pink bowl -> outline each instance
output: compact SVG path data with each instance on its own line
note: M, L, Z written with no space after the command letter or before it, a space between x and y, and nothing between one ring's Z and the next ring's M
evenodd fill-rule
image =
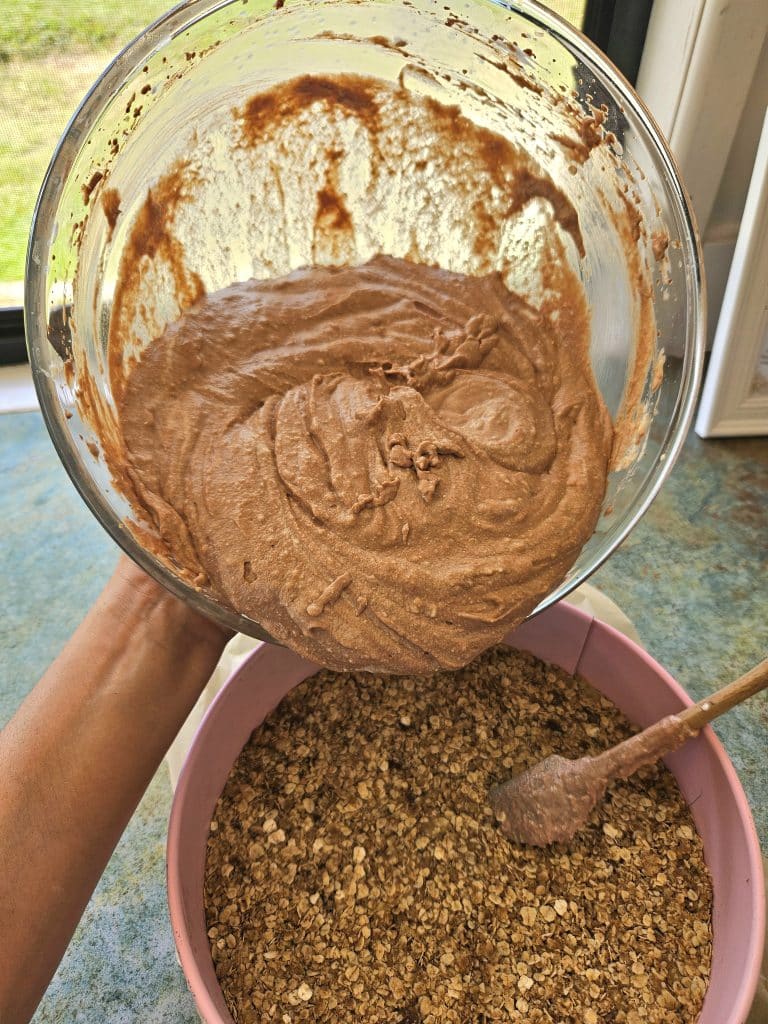
M318 668L286 649L264 644L235 672L210 708L195 737L182 770L172 806L167 849L167 874L170 914L179 959L202 1019L208 1024L233 1024L215 975L206 934L203 901L204 859L211 815L233 764L252 732L291 689ZM744 1024L755 994L765 931L764 884L759 844L748 804L735 770L710 727L665 760L689 805L701 837L714 888L712 977L698 1024ZM648 654L617 631L562 602L522 625L507 638L507 643L583 677L616 704L630 720L642 727L693 702L680 687Z

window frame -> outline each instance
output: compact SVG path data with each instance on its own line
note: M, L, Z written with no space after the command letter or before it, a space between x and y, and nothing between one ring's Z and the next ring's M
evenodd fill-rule
M15 306L11 307L0 307L0 366L14 365L26 362L28 359L25 338L22 307Z

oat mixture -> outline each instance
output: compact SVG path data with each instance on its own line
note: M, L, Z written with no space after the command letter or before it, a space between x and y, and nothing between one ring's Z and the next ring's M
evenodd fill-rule
M237 1024L256 1021L400 1024L488 1024L497 1020L563 1024L694 1024L703 1002L710 971L712 891L700 840L673 777L664 767L646 769L615 787L576 840L544 850L514 846L499 833L487 802L487 787L555 752L571 757L595 753L632 732L621 713L586 684L528 655L501 647L490 650L464 670L422 678L320 673L297 687L255 733L233 768L212 820L206 861L205 908L212 955L228 1007Z

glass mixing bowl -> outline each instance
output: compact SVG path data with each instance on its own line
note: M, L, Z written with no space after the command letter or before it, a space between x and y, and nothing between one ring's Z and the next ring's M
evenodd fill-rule
M503 135L534 158L578 211L585 252L582 261L571 254L592 310L591 355L595 376L611 415L619 418L630 388L637 411L632 439L610 475L600 523L564 582L539 604L540 611L580 584L613 552L645 512L673 465L690 423L702 367L704 305L701 260L691 209L665 142L648 113L619 72L578 31L535 2L406 0L187 0L164 16L127 47L100 77L68 125L48 169L35 212L27 264L25 310L30 360L43 415L62 462L89 507L118 544L151 575L199 610L233 629L268 639L259 625L186 582L147 545L99 450L103 440L87 410L113 408L108 342L120 262L134 217L161 176L195 149L214 173L177 222L188 263L210 292L241 279L271 277L314 261L298 204L295 238L288 240L271 231L249 189L248 165L226 135L232 112L259 91L306 72L368 74L461 109L468 118ZM153 316L141 324L140 303L121 356L133 355L182 308L171 282L149 260L147 276L156 292ZM472 219L457 210L459 229L433 233L417 256L451 270L478 271L465 236ZM548 217L541 204L533 204L511 233L513 287L530 292L526 255ZM635 254L647 271L647 287L639 288L628 268L610 212L624 203L629 196L643 215ZM369 231L353 256L363 260L379 249L398 256L414 251L411 227L394 212ZM676 359L649 358L637 369L638 316L644 300L653 313L658 348L683 353ZM570 114L579 108L598 133L611 132L610 141L585 154Z

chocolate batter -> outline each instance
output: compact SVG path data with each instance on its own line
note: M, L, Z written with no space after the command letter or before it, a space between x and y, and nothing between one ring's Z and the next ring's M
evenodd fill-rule
M202 298L143 353L118 401L126 470L138 506L154 524L170 557L182 572L299 652L331 668L421 673L463 665L519 622L562 580L597 524L614 433L588 364L588 312L576 291L554 317L508 292L498 275L471 277L380 255L361 266L300 270L278 280L240 284Z

